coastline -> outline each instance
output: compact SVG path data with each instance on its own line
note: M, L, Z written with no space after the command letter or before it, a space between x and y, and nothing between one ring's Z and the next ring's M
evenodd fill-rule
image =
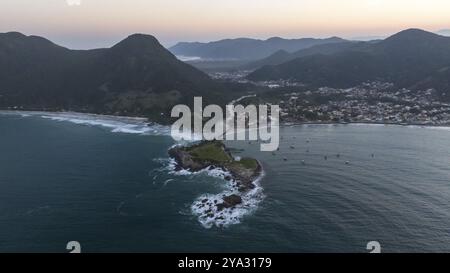
M157 122L150 121L147 117L141 116L127 116L121 115L103 114L88 112L66 111L52 111L44 110L46 111L40 110L18 110L4 109L0 108L0 113L22 114L37 114L35 115L42 114L62 114L85 115L95 117L117 118L122 119L127 119L141 121L145 121L149 123L155 123Z
M369 125L390 126L399 126L406 127L410 126L421 127L425 128L428 127L435 127L450 128L450 123L448 124L440 125L442 124L434 124L412 123L398 123L392 122L394 123L374 122L366 122L360 121L362 122L347 122L343 123L339 122L281 122L281 124L279 125L286 126L291 126L312 125Z
M226 190L218 194L213 195L209 194L205 194L199 197L191 206L192 213L197 216L199 221L204 227L209 228L213 226L222 227L232 224L240 223L242 217L255 209L264 196L262 193L263 189L260 184L260 180L264 177L265 172L260 161L252 158L234 158L230 151L222 142L216 141L203 141L192 145L184 146L177 145L172 147L167 151L173 163L173 174L196 174L205 172L210 176L221 178L226 184Z
M221 169L225 172L230 173L229 177L225 177L226 180L231 181L236 181L241 192L245 192L254 188L253 182L259 177L262 171L262 165L258 160L251 158L240 158L237 160L231 153L224 143L219 141L202 141L193 145L181 146L176 146L169 148L168 153L171 158L175 160L176 164L176 171L185 170L192 172L198 172L206 169L217 168ZM199 153L203 153L204 148L208 148L208 154L202 155L198 155Z
M121 115L107 114L103 114L88 112L67 111L35 110L14 110L10 109L0 108L0 113L23 114L65 114L86 115L94 117L103 117L110 118L127 119L145 122L149 124L156 124L166 126L169 124L165 124L151 120L147 117L143 116L131 116ZM316 122L318 121L310 122L292 122L282 121L279 126L287 126L310 125L373 125L398 126L417 126L426 128L427 127L437 127L450 128L450 123L446 124L435 124L413 123L384 122L366 122L362 121L354 122Z
M160 135L170 136L170 128L169 126L150 121L146 118L127 116L119 116L96 114L73 112L55 112L33 111L22 111L0 110L0 115L20 116L24 118L29 117L35 117L43 119L46 119L58 122L67 122L79 125L92 126L98 126L109 130L113 133L120 133L144 135L149 135L162 136Z

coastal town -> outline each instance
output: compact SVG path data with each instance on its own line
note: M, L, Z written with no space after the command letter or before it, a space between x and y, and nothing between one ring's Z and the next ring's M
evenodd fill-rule
M210 76L219 79L248 84L269 89L268 94L259 94L260 100L265 100L270 103L279 105L281 109L281 120L286 123L366 123L389 124L446 126L450 125L450 103L442 102L436 90L432 89L422 90L398 89L391 83L374 81L365 83L351 88L337 88L323 87L316 89L306 90L302 83L289 80L254 82L245 79L246 71L238 71L234 72L217 72Z
M347 123L367 123L398 124L407 125L411 124L420 125L450 125L450 104L446 103L440 102L434 89L422 90L413 90L405 89L395 90L393 84L377 82L369 82L356 87L345 89L337 89L324 87L314 91L298 92L285 94L283 99L279 101L282 111L281 115L284 122L314 122Z

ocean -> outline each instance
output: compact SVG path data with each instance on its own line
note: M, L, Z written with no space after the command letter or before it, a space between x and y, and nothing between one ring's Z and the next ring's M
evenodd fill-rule
M215 198L227 192L229 188L221 172L214 170L197 173L175 172L166 150L176 144L169 135L169 128L155 124L148 125L141 119L110 117L69 113L0 112L0 252L68 252L65 245L70 241L79 241L83 252L314 252L367 252L367 242L379 241L383 252L450 252L450 128L434 127L350 124L346 125L309 125L283 126L280 131L282 137L279 151L274 154L260 151L258 142L226 142L236 156L250 156L259 160L265 169L256 189L236 212L218 221L204 222L193 205L204 197Z

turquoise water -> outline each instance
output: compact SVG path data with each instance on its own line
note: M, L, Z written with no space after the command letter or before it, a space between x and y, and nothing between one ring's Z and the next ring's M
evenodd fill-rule
M66 252L65 247L68 241L80 241L83 252L367 252L366 245L369 241L379 241L384 252L450 252L450 129L392 126L356 125L318 125L283 127L280 151L275 155L258 151L259 144L243 142L227 144L236 149L236 155L257 157L262 163L266 173L260 184L263 190L258 203L226 227L204 227L190 207L203 194L219 194L227 189L225 181L210 176L206 173L180 175L171 172L166 150L174 143L163 127L147 127L134 120L98 120L94 117L63 117L39 115L27 116L4 114L0 116L0 252Z

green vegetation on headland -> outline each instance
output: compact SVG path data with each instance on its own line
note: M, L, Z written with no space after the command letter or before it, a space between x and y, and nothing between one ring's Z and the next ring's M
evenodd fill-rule
M256 169L258 166L258 161L252 158L244 158L239 161L235 161L230 164L232 166L237 167L241 167L252 170Z
M226 164L232 162L233 160L232 156L225 150L221 142L204 142L199 145L197 145L190 147L186 147L184 150L191 154L196 161L213 162L222 164Z
M261 175L262 169L261 165L256 159L250 158L235 159L227 149L223 143L219 141L203 141L201 143L185 147L175 147L169 150L169 155L176 160L178 170L185 169L194 172L213 167L214 168L220 168L230 173L230 177L225 177L226 180L231 181L231 180L235 181L240 192L246 192L254 188L255 188L254 181ZM224 202L222 204L218 204L218 208L224 208L233 207L238 204L242 203L242 199L237 195L234 194L223 198Z
M227 167L240 168L244 168L253 171L257 169L259 164L258 161L252 158L243 158L239 160L235 160L222 142L218 141L214 141L206 142L206 141L199 144L189 147L184 148L196 161L209 162L212 164L220 164Z

